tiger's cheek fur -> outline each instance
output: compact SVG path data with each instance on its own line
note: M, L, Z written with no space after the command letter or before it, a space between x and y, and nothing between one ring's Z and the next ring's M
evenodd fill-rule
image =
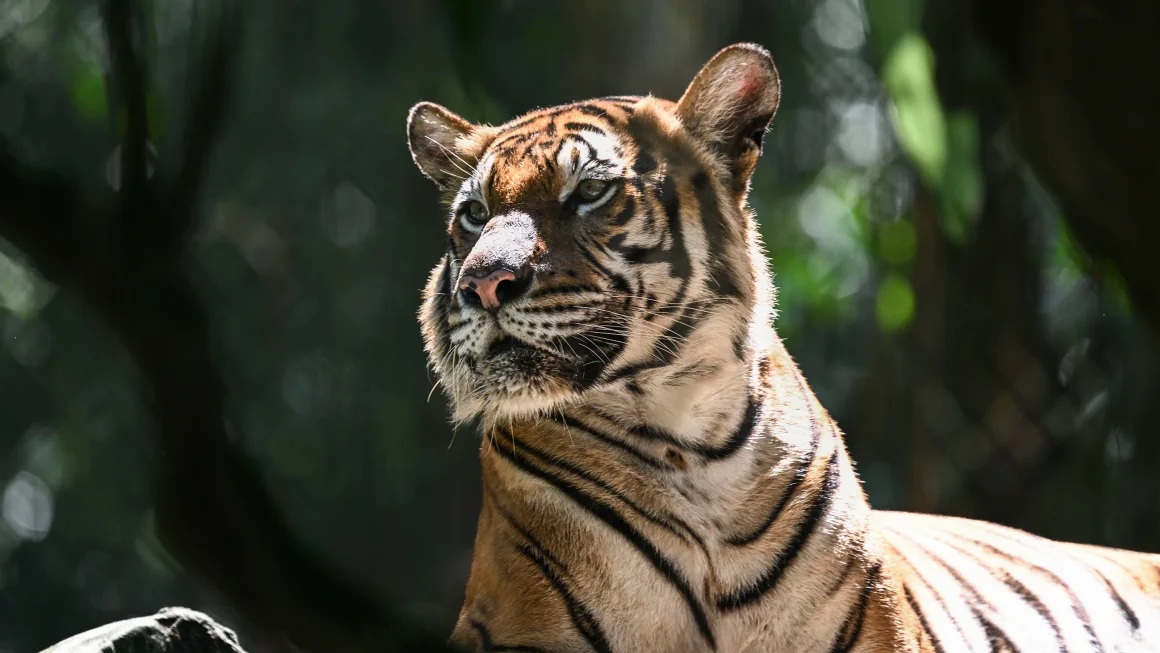
M450 267L446 255L430 274L423 293L423 300L419 313L422 334L430 366L447 393L452 405L457 406L468 400L472 394L469 382L470 374L466 361L452 355L448 319L452 306L451 296L452 288Z

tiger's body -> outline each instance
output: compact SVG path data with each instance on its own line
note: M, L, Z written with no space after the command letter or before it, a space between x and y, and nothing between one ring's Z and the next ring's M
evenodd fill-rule
M448 252L430 276L420 317L429 355L458 420L477 419L482 427L483 501L466 599L451 642L469 651L1072 651L1160 651L1160 556L1049 541L1012 529L970 520L870 510L835 424L818 402L773 330L773 292L754 220L745 207L749 179L781 93L772 59L756 46L732 46L707 63L678 103L647 97L606 98L538 111L499 127L473 125L437 105L419 104L408 121L415 163L442 188L450 210Z

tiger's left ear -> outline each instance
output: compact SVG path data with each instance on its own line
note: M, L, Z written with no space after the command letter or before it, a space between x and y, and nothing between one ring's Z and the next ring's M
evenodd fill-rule
M442 106L427 101L414 106L408 114L407 129L409 145L413 159L424 175L433 180L445 192L451 192L471 173L492 134L492 130L486 127L473 124Z
M763 137L777 109L780 98L780 81L776 67L768 51L756 44L736 44L721 50L700 70L678 102L677 112L686 130L710 147L712 151L726 160L733 174L734 192L744 192L761 151Z

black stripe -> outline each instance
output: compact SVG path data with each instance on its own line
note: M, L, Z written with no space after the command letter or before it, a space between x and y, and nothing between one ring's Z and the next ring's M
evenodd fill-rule
M440 343L441 348L445 355L451 352L451 329L449 323L452 300L451 290L450 255L445 256L440 267L440 277L436 284L440 289L441 296L432 298L438 308L436 316L437 337Z
M623 208L613 219L612 223L617 226L624 226L635 214L636 207L634 198L630 196L625 199Z
M565 480L521 458L513 452L508 451L492 437L492 444L500 454L521 470L550 484L619 534L643 555L648 562L679 592L692 614L702 636L708 643L711 649L716 650L715 639L704 610L698 601L687 581L672 562L646 537L624 519L619 512Z
M583 241L578 238L573 238L579 252L594 268L608 279L613 288L624 295L629 295L631 291L626 279L621 275L613 272L599 262ZM598 242L593 241L588 244L599 248L603 246ZM625 299L624 303L626 307L631 303L631 297Z
M740 296L740 288L736 278L735 271L726 254L726 247L730 233L723 214L720 209L719 199L706 173L702 171L693 177L693 184L700 211L704 233L709 250L710 268L709 282L711 290L723 296L736 297Z
M554 161L558 160L564 147L570 143L574 145L577 143L582 144L586 149L590 158L596 158L596 150L588 141L581 136L576 134L569 134L566 138L562 139L558 144L556 149L552 153L550 158Z
M529 295L529 299L538 299L544 297L561 294L582 293L600 293L599 289L593 286L587 285L565 285L563 286L557 286L539 290Z
M672 469L671 465L644 452L623 441L612 436L599 429L592 427L576 418L565 414L552 415L547 418L565 428L574 428L601 441L624 451L649 466L658 469Z
M645 212L646 224L640 229L622 231L609 238L605 244L606 248L619 254L626 260L634 264L649 263L671 263L671 251L662 248L664 238L660 236L655 244L643 247L624 244L636 232L643 232L651 234L653 230L651 222L653 218L651 208L645 203Z
M927 588L937 604L942 610L957 632L960 641L966 642L966 635L961 625L958 620L948 607L946 599L938 590L935 586L930 583L918 569L901 550L894 546L894 549L900 560L909 566L913 575ZM894 535L898 535L898 531L894 531Z
M549 329L566 329L584 326L591 324L591 319L584 317L565 317L558 320L547 320L537 325ZM565 344L562 342L554 342L560 338L554 338L553 344ZM591 343L584 343L587 348L592 350ZM586 355L590 354L594 355L592 351L585 350ZM577 350L577 355L580 355L580 350ZM520 322L515 323L520 324Z
M617 329L613 332L601 334L597 340L588 335L592 329L567 336L554 338L553 341L561 351L582 351L591 353L591 357L583 357L578 373L572 380L574 390L581 392L590 388L597 383L607 367L609 362L620 356L627 344L628 334L625 329ZM600 351L603 356L597 355L593 347Z
M674 306L681 303L686 295L689 278L691 274L691 260L685 246L680 215L680 202L675 183L671 176L666 176L657 191L657 196L668 219L668 226L672 241L668 252L671 274L681 281L680 287L668 306Z
M759 600L776 586L814 532L821 518L826 512L837 489L840 469L838 464L840 449L831 455L822 486L816 495L808 513L784 551L775 560L774 564L760 576L747 586L718 599L718 608L724 611L735 611Z
M851 574L856 565L849 559L842 562L843 570L839 576L835 578L824 593L826 597L831 597L839 591L844 585L846 580ZM851 550L860 550L860 547L851 546Z
M707 460L714 461L719 461L730 457L739 450L745 443L749 441L756 427L758 414L761 404L757 397L751 391L749 395L745 414L730 439L719 448L702 449L696 452Z
M530 141L539 135L538 132L525 132L527 133L506 134L495 139L490 146L498 155L505 156L509 155L515 151L517 145Z
M582 304L560 304L556 305L550 305L521 307L521 312L531 314L548 314L569 312L576 311L583 311L592 308L588 305Z
M598 271L606 277L610 278L618 276L594 258L595 257L582 242L576 241L576 244L582 256Z
M831 649L831 653L848 653L857 642L863 627L871 593L877 587L881 573L881 563L875 563L867 572L858 600L840 628L838 637Z
M491 638L490 634L482 623L473 620L469 623L476 633L483 651L490 652L533 653L547 653L546 649L533 646L495 644Z
M631 377L645 371L667 366L667 363L655 361L649 361L630 365L614 372L602 381L606 384L611 384L622 379Z
M530 453L541 464L548 468L553 467L563 469L590 482L614 497L644 519L666 530L680 539L687 541L691 538L699 541L700 539L685 522L675 515L656 516L644 509L619 490L593 473L559 457L553 457L526 442L519 442L519 453ZM501 427L496 427L503 441L514 441L514 436Z
M450 302L452 291L452 284L450 268L452 257L450 253L444 257L440 271L440 279L436 284L441 287L441 291L446 299Z
M999 627L994 622L984 615L976 608L972 608L972 612L977 620L982 626L990 644L991 653L1019 653L1019 650Z
M747 344L748 336L748 332L743 328L737 330L732 337L732 345L735 358L742 361L744 360L745 346Z
M611 653L611 648L595 617L589 609L573 595L567 586L537 549L527 545L518 547L518 551L539 568L544 576L565 602L571 619L579 632L592 648L599 653Z
M985 617L979 609L980 605L995 613L999 611L980 594L974 583L963 577L961 573L940 556L934 553L927 547L911 539L910 541L916 546L922 549L924 554L937 565L941 567L957 582L968 597L972 612L978 622L982 627L992 645L992 651L997 646L1005 644L1014 652L1018 651L1000 627ZM905 537L905 535L896 532L900 536Z
M925 616L914 597L909 587L903 581L903 589L906 600L912 610L918 619L921 630L918 644L921 646L921 635L925 634L927 638L931 640L932 645L936 653L944 653L939 639L930 626Z
M1044 567L1035 564L1023 558L1018 557L991 544L957 533L950 533L973 544L1019 567L1025 567L1049 578L1055 585L1064 590L1070 602L1073 613L1080 622L1089 637L1089 643L1096 648L1097 653L1101 653L1105 650L1095 631L1091 618L1082 602L1071 587L1061 577Z
M1005 585L1017 596L1039 614L1042 619L1050 626L1055 635L1058 651L1066 653L1067 649L1066 644L1058 624L1048 608L1031 589L1014 577L1006 569L997 569L980 560L977 553L966 550L956 543L937 538L940 542L973 559L994 577Z
M608 249L617 252L623 260L633 264L649 263L658 262L660 255L664 255L662 251L654 247L647 247L627 246L623 243L628 239L630 232L626 231L609 238L607 242Z
M713 374L719 371L720 367L716 365L700 361L696 361L672 371L664 381L665 385L672 386L677 386L682 385L687 381L696 381L702 378Z
M555 119L571 111L576 111L585 115L604 119L611 124L615 122L608 113L597 107L573 104L558 107L544 112L529 116L509 125L501 126L502 132L489 144L489 149L501 155L507 156L514 152L515 146L531 140L541 135L539 131L518 133L521 129L541 120L547 120L548 124L544 131L549 138L554 136L556 132ZM592 131L600 128L595 125L587 125L583 123L569 122L564 127L577 126L582 128L591 127L586 131ZM602 129L599 133L606 133Z
M638 175L644 175L656 169L658 164L655 158L649 153L642 148L639 152L636 159L633 164L632 169Z
M567 122L562 126L567 130L578 132L589 132L601 135L607 135L607 132L599 126L589 123L575 122Z
M577 112L594 117L602 118L611 122L611 118L606 111L598 107L588 104L578 104L573 107Z
M665 328L662 334L657 340L653 348L653 356L666 364L671 364L678 355L680 347L692 332L700 325L702 313L698 313L694 316L690 315L694 308L691 303L684 307L671 326Z
M687 316L694 307L690 304L685 307L672 326L665 328L663 333L657 339L647 359L639 363L632 364L615 371L604 379L604 384L610 384L648 370L658 369L669 366L678 355L680 346L687 338L689 334L699 326L701 321L700 317L692 318ZM689 445L682 444L670 436L674 445L692 450ZM645 317L646 321L662 311L657 311Z
M729 440L719 446L702 443L686 443L664 429L648 425L619 425L614 418L597 410L592 411L607 421L614 423L630 435L649 441L660 442L676 448L685 453L699 456L708 461L718 461L729 457L742 447L750 438L757 425L757 417L762 403L751 391L745 412Z
M551 319L546 319L538 322L534 325L551 329L561 329L587 325L591 325L592 318L582 315L568 315L555 320ZM524 326L529 323L516 319L512 321L517 325ZM582 312L583 307L575 307L577 311Z
M711 300L700 300L686 305L670 327L665 328L662 334L657 339L648 357L643 361L627 365L604 378L604 384L611 384L647 371L670 366L679 354L680 344L684 342L692 332L698 328L703 320L702 316L692 317L688 315L699 306L711 306ZM647 294L646 305L650 310L656 302L656 297ZM651 321L664 311L654 311L645 315L645 321ZM689 448L685 445L674 439L673 445Z
M1134 631L1139 629L1140 623L1138 618L1134 611L1126 602L1118 591L1105 575L1093 566L1091 566L1092 571L1104 582L1111 597L1121 611L1124 617Z
M566 565L549 551L535 536L521 525L503 506L491 488L485 485L484 489L486 496L492 500L492 506L519 535L525 540L525 544L516 544L517 550L539 568L541 572L564 601L567 610L574 625L587 642L598 652L610 651L610 647L596 617L588 607L573 594L564 578L570 575Z
M618 274L613 274L609 279L613 289L626 296L630 294L631 290L627 281L624 277ZM631 303L632 299L631 297L627 297L624 301L625 308Z
M517 122L500 126L505 135L509 132L518 130L539 120L556 118L574 110L584 114L611 120L607 113L595 107L587 107L580 103L571 103L569 104L542 110L518 120ZM588 109L595 109L594 113Z
M761 525L747 535L732 537L725 541L729 544L735 546L745 546L761 538L779 517L806 477L816 458L821 438L821 429L815 415L813 401L809 400L806 393L812 433L811 449L809 454L797 463L797 469L793 477L780 498Z

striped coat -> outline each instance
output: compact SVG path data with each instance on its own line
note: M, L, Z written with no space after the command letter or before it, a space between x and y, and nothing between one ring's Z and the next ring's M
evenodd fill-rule
M458 419L479 424L484 495L466 599L451 641L467 651L1160 651L1160 556L1053 542L1016 530L969 520L870 510L837 427L813 394L773 330L773 288L746 195L766 130L781 98L777 72L767 52L753 45L726 48L706 64L677 103L650 97L611 97L540 110L498 127L473 124L435 104L417 104L407 123L412 154L421 171L440 186L447 209L448 248L428 282L420 317L430 361Z

